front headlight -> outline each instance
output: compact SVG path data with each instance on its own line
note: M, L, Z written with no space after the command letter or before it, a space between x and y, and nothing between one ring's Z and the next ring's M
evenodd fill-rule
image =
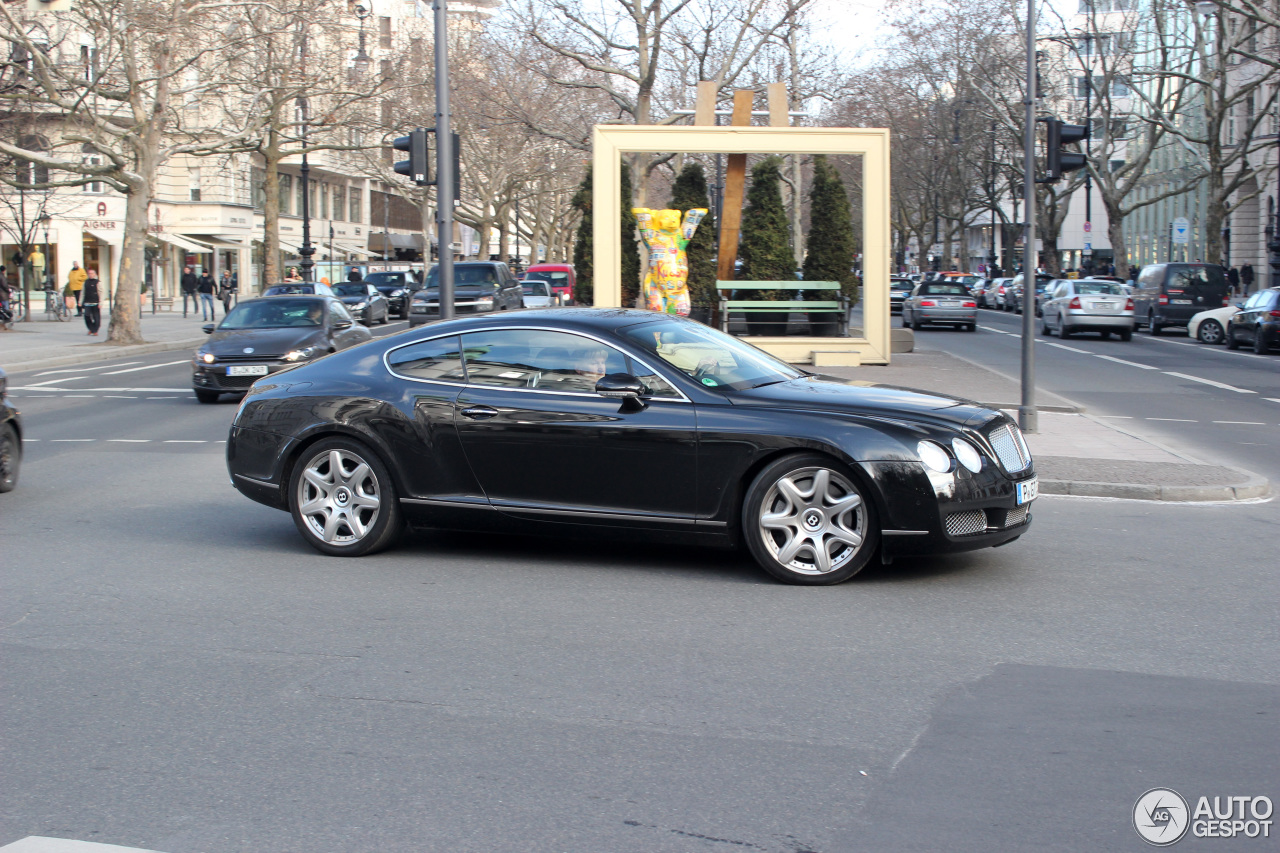
M978 473L981 469L983 464L983 458L976 448L966 440L957 437L952 440L952 445L956 458L965 468L974 473Z
M312 358L320 352L322 348L319 346L310 346L291 351L284 356L283 360L290 362L295 362Z
M917 446L917 452L922 462L928 469L937 473L946 473L952 470L952 458L941 445L935 442L927 440L921 440Z
M396 289L398 290L393 290L390 294L391 297L397 297L395 298L401 297L405 295L405 291L401 289Z
M364 310L367 306L367 302L362 301L351 305L351 309L357 311Z
M212 353L206 352L200 352L198 355L198 359L204 363L211 364L215 362L216 358Z

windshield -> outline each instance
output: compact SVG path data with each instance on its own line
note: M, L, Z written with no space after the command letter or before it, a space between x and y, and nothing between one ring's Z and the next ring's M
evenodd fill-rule
M268 288L264 295L287 295L291 294L304 295L314 294L315 290L314 285L306 284L282 284L280 285L274 285Z
M567 285L568 281L568 273L563 271L534 270L526 272L526 278L544 280L552 283L556 285Z
M920 295L928 295L965 296L969 296L967 291L962 285L956 284L930 284L921 288Z
M391 273L384 272L380 273L372 273L365 278L365 282L376 287L401 286L405 285L408 274L401 272Z
M454 270L454 287L493 287L497 285L498 277L494 267L489 265L477 266L455 265ZM438 270L433 268L426 281L426 287L430 289L438 288Z
M350 283L348 284L339 284L333 285L333 290L336 295L341 296L366 296L367 292L363 283Z
M541 282L523 282L522 287L523 295L540 296L550 296L548 284Z
M796 378L804 375L788 364L734 338L695 322L669 319L633 326L622 330L622 335L708 388L726 387L741 390Z
M242 303L234 308L217 327L221 330L307 326L318 326L323 323L324 305L319 299L272 299Z

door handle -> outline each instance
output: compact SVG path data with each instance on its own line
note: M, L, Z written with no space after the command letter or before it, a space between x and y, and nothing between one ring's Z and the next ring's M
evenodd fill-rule
M490 418L495 416L499 413L496 409L486 406L473 406L462 410L461 414L465 417L472 419L481 420Z

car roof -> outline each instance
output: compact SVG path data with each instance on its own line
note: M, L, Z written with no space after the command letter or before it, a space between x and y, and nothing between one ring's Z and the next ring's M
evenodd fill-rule
M562 307L551 309L525 309L518 312L504 312L500 314L474 315L429 323L433 334L459 333L497 327L543 327L550 321L555 328L567 331L598 332L605 330L612 331L642 323L685 318L638 309L578 307Z

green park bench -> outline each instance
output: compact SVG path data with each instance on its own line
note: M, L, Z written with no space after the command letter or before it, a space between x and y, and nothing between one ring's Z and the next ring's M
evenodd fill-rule
M717 280L716 287L719 294L720 327L723 332L728 332L730 312L742 312L749 329L752 323L771 322L777 321L760 319L757 315L797 312L806 312L812 321L816 315L830 315L830 321L837 324L837 336L848 337L849 298L841 291L839 282L791 280L787 281L729 281ZM735 299L728 298L735 291L768 291L772 290L792 291L798 295L800 291L829 291L836 298L829 300L806 301L797 299L786 301Z

